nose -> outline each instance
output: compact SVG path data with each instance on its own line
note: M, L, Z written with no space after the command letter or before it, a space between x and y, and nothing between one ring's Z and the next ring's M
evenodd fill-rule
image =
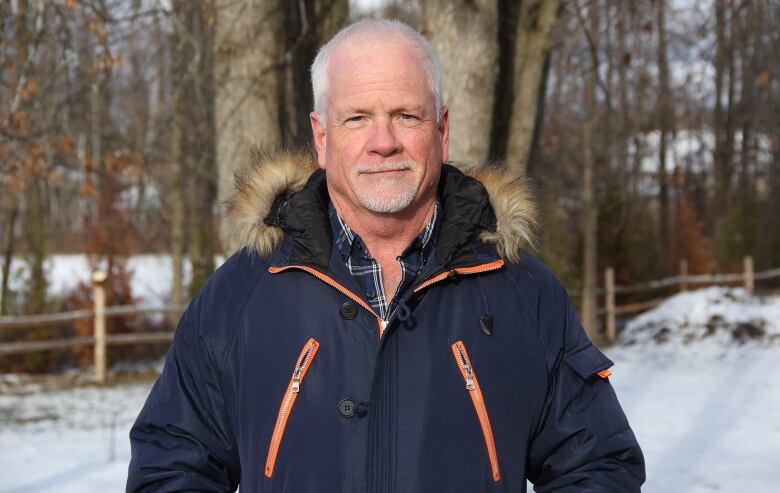
M372 131L367 144L367 150L369 154L375 154L384 157L388 157L398 153L401 149L401 144L397 137L391 120L387 119L377 119L372 126Z

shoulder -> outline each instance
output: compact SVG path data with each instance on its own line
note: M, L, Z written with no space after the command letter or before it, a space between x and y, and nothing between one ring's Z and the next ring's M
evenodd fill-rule
M269 261L248 249L242 249L234 254L216 270L194 297L182 317L177 333L189 339L196 339L207 347L215 356L227 350L235 331L235 321L242 312L248 299L262 277L266 274Z
M523 253L518 262L508 262L506 271L518 288L518 296L522 299L536 324L537 336L551 358L562 351L584 344L587 341L566 289L560 281L544 263L529 253Z
M568 295L564 286L550 269L541 261L530 253L522 252L517 262L508 261L505 265L508 274L518 286L521 295L526 298L530 305L540 307L555 306L568 301Z

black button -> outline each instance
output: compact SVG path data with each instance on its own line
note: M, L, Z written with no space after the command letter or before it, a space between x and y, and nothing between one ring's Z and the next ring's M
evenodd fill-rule
M347 301L341 305L340 310L340 314L343 319L348 320L354 319L358 313L358 308L356 304L351 301Z
M339 412L343 417L348 418L353 417L356 413L355 404L352 400L348 399L344 399L339 402L338 408Z
M372 291L368 291L366 295L368 299L374 299L376 295L376 293Z

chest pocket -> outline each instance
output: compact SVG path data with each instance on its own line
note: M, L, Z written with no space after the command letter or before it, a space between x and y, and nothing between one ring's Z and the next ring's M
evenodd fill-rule
M265 476L269 478L272 476L278 454L286 426L298 394L301 390L303 380L311 364L315 357L319 347L319 342L311 337L303 346L293 369L291 378L282 400L270 441L264 472Z
M608 358L594 344L587 345L564 355L564 362L572 371L569 391L574 396L575 408L590 424L593 431L602 436L610 436L624 429L628 426L627 420L617 400L608 378L611 373L609 369L615 364Z

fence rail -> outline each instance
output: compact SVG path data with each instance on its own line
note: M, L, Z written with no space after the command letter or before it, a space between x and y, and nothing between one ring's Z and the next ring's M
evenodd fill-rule
M753 259L750 255L743 258L743 271L739 273L732 273L708 275L692 275L688 274L687 260L681 260L679 268L679 274L675 276L630 286L615 286L614 281L614 273L611 267L606 269L604 279L604 288L598 290L597 295L604 294L604 308L597 312L606 317L605 330L606 338L609 343L614 343L616 337L615 320L616 316L641 312L660 305L666 298L658 298L616 306L615 299L617 295L634 294L675 286L679 286L679 291L683 292L689 290L691 284L701 285L702 284L713 285L740 282L750 293L754 292L755 281L763 281L775 278L780 278L780 267L755 274L753 267Z
M76 346L94 346L95 381L102 384L107 382L107 365L106 347L110 345L125 345L169 342L173 337L174 331L112 334L106 334L106 318L157 313L177 316L185 308L180 305L156 306L105 306L105 273L97 272L92 275L95 310L78 310L52 314L0 317L0 330L47 326L93 318L93 335L49 340L11 342L0 344L0 355L20 354L42 351L67 349ZM743 272L711 275L688 275L686 260L680 261L680 275L630 286L614 285L614 270L610 267L605 271L603 288L597 290L597 295L604 295L604 307L598 310L599 315L605 316L606 340L611 343L615 341L617 316L645 311L661 304L666 298L659 298L616 305L617 295L636 294L679 285L679 291L687 291L692 284L719 284L740 282L747 289L753 293L755 281L780 278L780 267L754 274L752 257L744 257ZM579 291L569 291L573 297Z
M105 283L108 277L105 272L98 271L92 274L94 310L79 310L50 314L0 317L0 330L51 326L66 322L89 319L93 319L93 335L47 340L10 342L0 344L0 355L20 354L43 351L68 349L77 346L94 346L95 381L100 384L107 383L107 369L108 365L106 348L110 345L125 345L168 342L173 338L174 331L112 334L106 334L106 318L134 315L154 314L155 313L177 315L185 308L180 305L154 306L148 305L137 306L133 305L106 306Z

